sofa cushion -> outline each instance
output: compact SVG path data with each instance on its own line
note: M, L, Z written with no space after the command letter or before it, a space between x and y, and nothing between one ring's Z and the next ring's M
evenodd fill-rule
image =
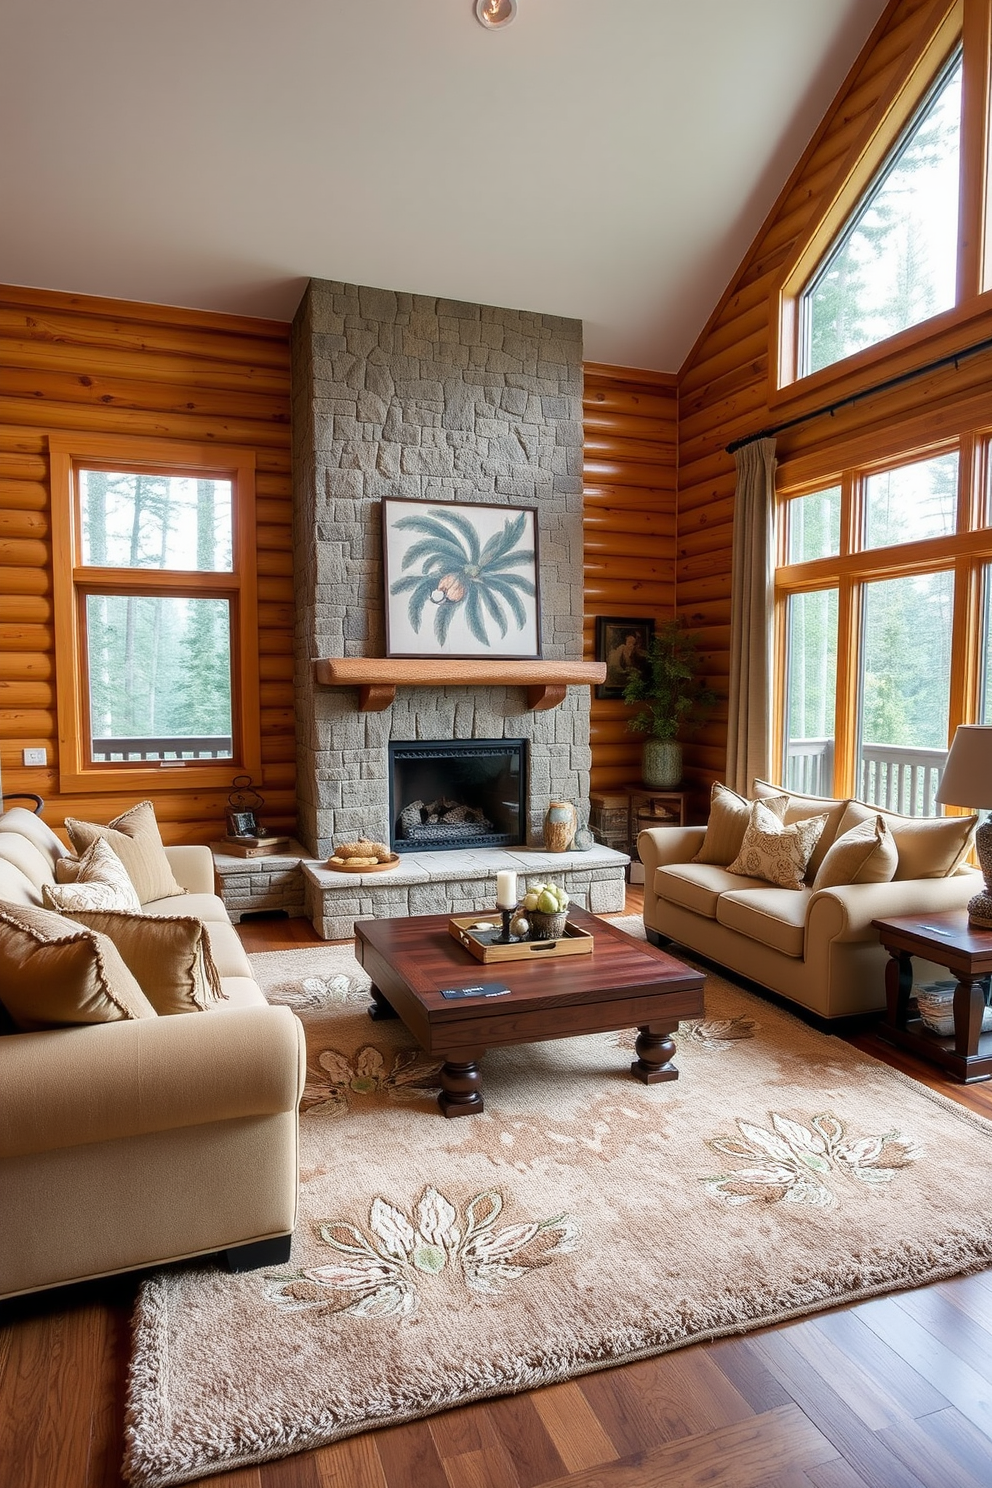
M898 854L898 863L893 878L899 880L947 877L959 867L970 849L978 819L977 815L958 817L908 817L853 800L849 804L841 823L842 832L877 815L883 816L893 836Z
M806 875L807 882L812 883L824 857L841 829L841 822L849 802L845 799L826 798L788 791L784 820L787 825L816 815L825 815L827 819L811 855ZM755 778L753 788L755 798L764 800L770 795L782 793L783 787Z
M717 908L717 919L719 923L752 939L792 957L801 958L804 952L806 912L813 891L807 888L798 890L766 886L762 888L732 891L721 896Z
M161 839L152 801L142 801L105 826L66 817L65 826L76 852L82 855L96 838L103 838L122 861L136 889L141 904L183 894L181 886L176 883Z
M154 1009L111 941L98 933L45 909L5 904L0 906L0 983L3 1004L18 1029L26 1031L157 1016Z
M204 924L194 918L185 916L152 916L108 910L71 912L68 916L111 939L159 1016L203 1010L224 996Z
M888 882L893 879L898 863L898 852L894 838L882 815L878 814L864 822L849 829L836 838L823 859L812 885L814 890L842 885L875 882Z
M692 862L717 865L725 867L732 863L739 853L750 818L751 801L716 781L711 787L710 812L703 843ZM783 792L767 796L765 804L780 817L784 816L788 798Z
M762 881L756 878L742 877L716 865L687 863L662 866L656 870L654 880L655 893L661 898L712 919L717 918L717 903L722 894L733 890L762 887Z
M738 856L727 870L768 881L782 888L802 890L810 857L826 821L826 815L804 817L789 825L784 824L760 799L752 803L750 821Z
M55 864L56 884L42 884L42 898L46 907L58 911L106 909L137 912L140 908L139 898L123 863L102 838L97 838L78 860L61 859ZM60 882L60 870L65 862L73 862L72 877Z
M215 923L230 924L230 918L220 897L212 893L195 893L191 892L144 903L141 907L143 915L180 915L191 916L208 924Z

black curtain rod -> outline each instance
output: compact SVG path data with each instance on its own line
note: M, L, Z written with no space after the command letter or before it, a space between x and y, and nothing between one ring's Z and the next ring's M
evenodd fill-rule
M992 348L992 336L959 351L942 357L841 399L731 442L724 448L728 455L760 439L773 437L791 428L828 414L832 416L837 411L876 394L886 392L936 370L952 365L956 367L962 360Z

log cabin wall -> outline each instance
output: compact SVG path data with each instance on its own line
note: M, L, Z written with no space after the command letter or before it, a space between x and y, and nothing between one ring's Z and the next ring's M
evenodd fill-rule
M594 659L596 616L670 618L675 614L677 393L675 376L586 363L584 383L584 546L585 594L584 657ZM591 714L591 789L596 792L639 781L642 738L625 727L632 710L620 701L593 698Z
M295 826L295 733L293 699L292 509L290 471L289 326L282 323L17 288L0 288L0 763L4 792L31 791L46 797L46 821L58 828L67 814L106 821L133 803L133 794L60 795L55 697L48 434L60 432L139 435L251 449L255 454L261 738L266 825L285 832ZM169 842L205 842L222 834L227 792L164 788L154 796L164 839ZM22 766L22 749L33 745L48 750L45 768Z
M918 51L936 10L931 0L896 0L889 6L678 376L678 479L677 604L698 636L707 679L721 698L721 707L686 749L686 778L692 790L694 819L705 819L710 784L724 777L726 754L726 700L729 672L731 564L735 466L726 444L831 399L821 394L783 406L770 389L769 360L779 281L797 246L827 208L827 197L853 145L877 116L894 82ZM881 446L911 448L914 440L934 439L974 422L976 394L989 381L992 358L982 354L887 393L870 396L828 418L818 418L777 437L780 474L813 478L829 472L842 450L860 438L864 449L888 452ZM876 381L925 364L946 349L922 327L899 338L900 351L887 359ZM972 321L968 341L992 334L988 316L985 325Z

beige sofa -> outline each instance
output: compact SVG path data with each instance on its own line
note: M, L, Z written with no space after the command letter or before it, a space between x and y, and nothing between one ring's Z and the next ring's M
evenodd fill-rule
M826 1020L884 1010L886 953L871 920L964 908L982 876L964 866L945 877L896 878L892 881L848 884L819 890L779 888L758 879L741 877L716 864L691 862L702 846L706 827L651 828L638 834L638 851L645 870L643 917L648 939L657 945L672 940L788 999ZM874 810L860 804L791 796L786 822L821 808L830 813L818 859L846 823ZM921 961L914 963L919 980L948 976L947 970ZM903 820L886 814L893 824Z
M268 1005L254 981L243 948L213 887L212 858L206 846L166 849L174 876L188 894L143 905L142 914L189 915L203 920L226 998L210 1010L36 1032L9 1032L0 1037L0 1298L189 1256L223 1252L233 1270L287 1259L296 1216L298 1163L298 1109L306 1069L302 1028L290 1009ZM17 807L0 817L0 902L41 906L41 884L54 881L54 862L65 850L41 819Z

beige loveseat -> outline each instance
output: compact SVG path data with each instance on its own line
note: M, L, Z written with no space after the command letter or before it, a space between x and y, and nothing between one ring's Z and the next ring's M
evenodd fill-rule
M691 861L702 849L706 827L651 828L638 834L638 851L645 868L643 916L648 939L656 944L672 940L791 1000L826 1020L885 1009L885 952L871 920L963 908L980 883L980 874L964 866L943 877L899 877L887 882L850 883L813 891L811 880L798 889L776 887L757 878L743 877L716 863ZM823 811L828 817L813 869L839 834L876 812L862 803L791 795L784 819L786 823ZM921 822L883 813L898 843L901 822L910 821L918 860ZM947 977L948 971L921 961L915 964L918 980ZM757 794L769 796L775 788L756 784Z
M289 1008L269 1006L256 985L240 941L213 889L212 858L206 847L166 848L173 874L188 894L143 905L142 914L194 916L204 922L225 997L209 1010L0 1036L0 1297L221 1250L234 1270L287 1259L296 1216L298 1163L298 1110L305 1068L303 1029ZM66 851L41 819L17 807L0 817L0 902L40 907L42 884L54 882L54 863Z

